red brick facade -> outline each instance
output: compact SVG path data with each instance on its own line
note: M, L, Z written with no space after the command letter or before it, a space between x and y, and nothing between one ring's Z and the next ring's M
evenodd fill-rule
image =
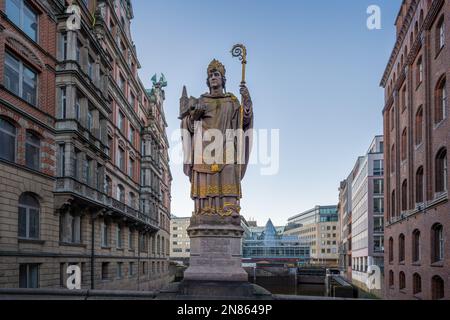
M444 104L439 89L439 83L450 76L450 5L448 0L404 0L397 21L397 41L381 83L385 89L386 103L383 111L385 144L385 222L385 299L450 299L450 214L450 205L448 201L448 170L441 170L437 161L440 151L448 150L450 146L449 134L450 128L448 99ZM438 241L444 256L436 260L434 250ZM437 179L446 175L444 190L439 190ZM443 237L436 239L433 227L441 226ZM413 238L414 232L421 232L416 246ZM413 248L419 250L419 259L414 259ZM436 111L445 109L442 121ZM448 80L444 87L448 94L450 88ZM404 236L404 247L399 239ZM405 260L399 259L404 254Z

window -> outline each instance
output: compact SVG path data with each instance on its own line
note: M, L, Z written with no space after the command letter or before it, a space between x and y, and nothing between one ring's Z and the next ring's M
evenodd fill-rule
M431 250L432 255L431 259L432 263L439 262L444 260L444 243L443 226L440 224L435 224L432 228L431 241L432 239Z
M437 52L438 52L444 47L445 43L445 24L444 17L442 17L439 22L437 26L436 42L437 44Z
M121 249L123 247L122 234L122 230L120 226L121 225L117 225L116 234L116 244L117 248Z
M375 198L373 199L374 203L374 213L381 214L379 213L384 213L384 199L382 198Z
M65 164L66 160L65 153L65 144L59 144L58 147L58 155L57 164L58 176L60 177L64 177L65 175Z
M136 197L134 193L130 192L129 195L129 206L133 208L136 208Z
M118 83L120 88L125 95L125 80L121 74L119 74L119 81Z
M133 262L129 262L129 276L132 277L134 276L134 264Z
M122 201L120 202L125 203L125 190L123 186L119 184L117 187L117 200Z
M107 223L105 222L104 221L101 225L101 239L102 247L107 248L109 245L109 228Z
M436 124L440 122L446 118L447 112L447 98L446 79L444 76L438 83L435 94L436 98L435 107L435 122Z
M384 183L383 179L375 179L374 182L374 193L378 195L383 195L384 191Z
M2 146L0 149L0 158L11 162L15 162L16 146L16 128L13 124L6 120L0 118L0 145Z
M422 106L420 106L416 114L415 121L415 145L417 146L421 144L423 139L423 110Z
M93 167L93 161L91 158L87 157L86 156L86 160L84 162L85 182L90 186L92 186L93 176L92 169L93 171L92 165Z
M117 278L120 279L123 277L123 264L122 262L118 262L117 265Z
M109 278L109 264L108 262L104 262L102 263L101 272L101 279L104 280L108 280Z
M374 176L383 176L384 174L384 161L382 160L374 160L374 168L373 172Z
M64 243L77 244L81 244L81 216L77 214L67 212L60 215L60 241Z
M393 238L389 238L389 261L390 263L394 262L394 240Z
M134 179L135 165L135 161L131 158L129 158L128 175L133 179Z
M412 260L413 262L417 262L420 261L420 231L416 229L413 233L412 244Z
M396 194L395 190L393 190L391 196L391 213L390 217L393 218L391 217L395 217L397 216L396 205Z
M416 174L416 203L423 203L424 201L424 171L423 167L419 167L419 168Z
M403 184L402 185L402 196L401 194L402 200L402 212L404 212L408 210L408 185L407 180L404 180Z
M81 119L81 99L78 95L77 93L77 95L75 105L75 116L76 120L80 121Z
M404 263L405 259L405 237L402 233L399 237L399 248L398 246L399 252L399 261L400 263Z
M23 0L6 0L6 13L9 19L31 38L35 42L37 41L38 19L38 15L34 11L27 3L27 1Z
M437 193L441 193L447 191L447 176L448 172L447 167L447 155L445 147L438 152L438 153L436 157L435 164L435 192Z
M408 141L407 132L407 128L405 128L402 133L401 142L401 159L402 161L406 160L407 156L407 145Z
M413 294L418 294L422 292L422 285L421 276L417 273L416 272L413 276Z
M400 272L399 277L399 288L400 290L404 290L406 287L406 279L405 274L404 272Z
M62 61L67 60L68 46L68 37L67 32L64 32L59 35L60 46L59 47L60 57Z
M105 176L105 184L104 189L106 194L111 197L112 195L112 181L110 177L106 175Z
M382 216L378 216L374 217L374 232L379 233L383 233L384 231L384 217Z
M394 287L394 273L391 269L391 271L389 271L389 285L391 288Z
M396 151L395 144L393 144L391 148L390 157L391 174L392 172L393 174L396 170Z
M39 288L39 265L37 264L20 264L19 269L19 287L21 288L34 289Z
M59 106L59 115L60 119L65 119L67 115L67 89L65 86L59 88L60 99Z
M94 80L94 61L90 55L89 54L88 61L87 72L90 79L93 80Z
M443 299L445 295L444 286L444 282L442 278L438 276L434 276L432 279L432 299L434 300L438 300Z
M131 142L132 145L134 145L135 137L135 130L130 124L129 133L129 137L128 137L130 142Z
M123 134L125 131L125 117L123 113L119 111L118 116L118 127Z
M17 59L7 52L6 51L5 58L5 87L11 92L25 100L32 105L36 105L37 89L37 73L25 65L21 61Z
M406 110L407 106L407 95L406 86L402 89L401 94L402 111L402 112Z
M417 73L416 78L417 86L422 83L424 76L424 69L422 57L420 57L417 63Z
M18 226L19 238L28 239L39 239L39 222L40 206L38 200L32 195L28 193L25 193L20 196L19 201L19 209Z
M134 250L134 234L132 229L129 229L128 238L129 248L130 250Z
M129 102L130 104L133 109L135 108L135 99L136 101L135 95L131 92L130 91Z
M120 146L118 149L118 164L119 168L123 171L125 171L125 152Z
M87 129L91 132L92 132L94 124L93 121L94 121L93 116L93 111L90 107L87 113Z
M34 170L39 170L40 168L40 140L38 136L32 132L31 131L27 131L26 136L26 166Z

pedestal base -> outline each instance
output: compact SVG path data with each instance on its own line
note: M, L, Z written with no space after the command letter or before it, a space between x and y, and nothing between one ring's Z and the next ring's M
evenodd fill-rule
M233 223L217 223L217 217L211 217L210 221L207 217L193 217L191 220L191 226L187 229L190 239L190 258L189 267L184 273L184 280L189 281L213 281L236 282L248 282L248 274L242 267L242 257L241 253L242 247L242 237L244 230L239 224Z

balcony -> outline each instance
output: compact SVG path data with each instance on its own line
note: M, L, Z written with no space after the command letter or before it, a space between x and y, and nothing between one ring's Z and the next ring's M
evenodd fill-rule
M137 210L128 206L121 202L85 184L81 183L74 179L69 177L62 178L58 178L56 182L56 188L55 193L60 194L71 194L105 209L108 209L119 214L151 227L152 229L159 230L158 223L156 219Z

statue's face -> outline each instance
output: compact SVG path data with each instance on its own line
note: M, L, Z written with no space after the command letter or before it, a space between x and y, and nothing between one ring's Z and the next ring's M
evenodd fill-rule
M218 71L211 71L209 74L209 81L210 87L215 89L224 87L223 86L222 76L221 73Z

